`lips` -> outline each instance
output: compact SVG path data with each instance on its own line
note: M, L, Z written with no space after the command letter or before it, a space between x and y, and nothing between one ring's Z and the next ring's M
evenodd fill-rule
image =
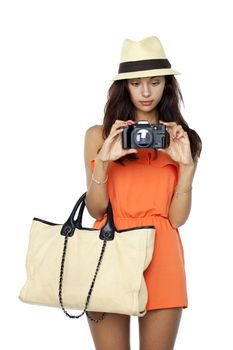
M152 104L153 101L152 100L149 100L145 101L141 101L139 102L143 105L148 105Z

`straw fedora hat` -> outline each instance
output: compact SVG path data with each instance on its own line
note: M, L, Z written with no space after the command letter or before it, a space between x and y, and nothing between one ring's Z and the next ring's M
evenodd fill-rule
M166 57L164 49L158 37L154 36L149 36L137 42L129 39L125 39L122 46L121 53L121 57L119 66L118 75L113 78L112 81L125 79L147 77L153 76L172 75L182 74L177 71L172 69L169 61Z

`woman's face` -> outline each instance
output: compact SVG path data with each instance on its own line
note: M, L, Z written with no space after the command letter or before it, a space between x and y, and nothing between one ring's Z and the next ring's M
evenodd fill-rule
M165 76L153 76L155 77L138 78L128 79L128 87L131 99L132 102L137 109L144 112L149 112L153 110L157 106L161 99L163 94L165 83Z

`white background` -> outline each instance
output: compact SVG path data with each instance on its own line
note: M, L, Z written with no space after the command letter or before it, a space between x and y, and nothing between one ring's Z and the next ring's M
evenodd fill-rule
M232 35L230 1L123 1L94 1L90 2L40 0L20 1L2 0L0 7L0 88L1 138L1 246L0 267L1 349L21 348L30 349L94 349L93 343L85 316L77 320L69 320L60 309L28 305L19 301L18 294L26 279L25 261L31 222L34 216L57 223L64 223L77 199L86 191L86 183L83 150L85 129L95 124L102 124L103 111L112 77L117 74L122 42L126 38L138 41L149 35L159 36L172 67L183 73L177 77L185 102L182 113L189 126L198 132L203 142L203 149L193 183L192 211L187 222L179 229L185 253L189 307L184 310L176 342L175 349L233 349L232 330L232 230L232 142ZM136 317L131 317L131 339L132 349L138 349L138 326ZM91 227L94 220L86 212L85 223Z

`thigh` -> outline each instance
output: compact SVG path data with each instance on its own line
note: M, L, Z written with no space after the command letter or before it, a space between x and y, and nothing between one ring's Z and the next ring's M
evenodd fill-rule
M140 350L173 350L175 342L183 310L180 306L175 308L168 308L152 310L147 311L146 315L138 318L139 325Z
M93 322L86 316L94 343L96 350L120 350L118 349L125 350L130 350L130 316L121 314L113 313L106 313L104 319L98 323ZM89 314L92 318L99 319L103 312L90 312L89 310Z

